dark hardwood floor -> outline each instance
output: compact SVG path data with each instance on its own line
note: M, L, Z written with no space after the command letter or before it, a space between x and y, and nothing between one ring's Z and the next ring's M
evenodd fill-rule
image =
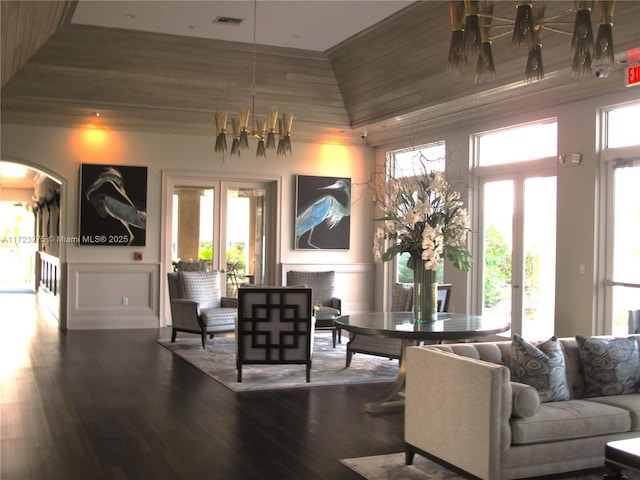
M372 416L363 412L363 403L383 396L389 384L376 384L309 388L270 392L234 393L157 344L159 330L60 331L47 312L39 308L33 294L1 294L2 332L0 343L1 457L0 477L4 480L23 479L199 479L356 480L362 478L338 462L343 458L399 452L403 450L403 413Z

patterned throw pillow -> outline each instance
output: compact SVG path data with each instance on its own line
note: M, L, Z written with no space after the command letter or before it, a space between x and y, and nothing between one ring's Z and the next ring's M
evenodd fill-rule
M592 397L625 394L636 392L640 387L640 361L637 341L634 337L624 338L598 338L577 335L576 339L579 349L585 381L585 390L584 397Z
M564 354L560 345L555 336L548 340L535 345L525 340L517 334L513 338L511 348L512 359L511 372L512 376L511 381L526 384L536 389L542 402L569 400L570 396L566 375Z

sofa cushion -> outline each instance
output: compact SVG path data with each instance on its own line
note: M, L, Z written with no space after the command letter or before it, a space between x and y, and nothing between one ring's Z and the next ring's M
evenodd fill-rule
M234 331L237 317L237 308L227 308L219 307L217 308L209 308L201 310L201 318L204 324L208 327L206 331Z
M631 430L631 421L629 412L624 409L596 402L584 400L570 400L559 402L550 402L542 404L538 412L533 417L516 418L512 417L510 421L512 433L512 444L518 445L557 441L577 438L626 432Z
M569 392L566 379L564 354L556 337L535 345L525 340L520 336L515 334L512 341L511 354L511 363L512 381L530 385L538 391L541 402L569 400Z
M519 417L531 417L537 413L541 405L539 395L536 389L526 384L511 382L512 396L512 416Z
M629 411L631 420L631 430L633 431L640 432L640 395L636 394L618 395L610 396L594 397L586 399L586 401L592 401L609 405Z
M584 398L612 395L628 394L638 391L640 380L640 361L637 342L634 337L624 338L600 338L577 335L575 340L578 342L585 383Z
M197 302L200 310L204 309L220 307L221 303L220 276L218 271L207 272L189 271L180 271L178 274L181 281L183 291L185 298Z

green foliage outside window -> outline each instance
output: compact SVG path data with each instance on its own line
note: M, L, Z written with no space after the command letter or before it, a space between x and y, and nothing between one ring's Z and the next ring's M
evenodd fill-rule
M233 242L230 248L227 248L226 255L226 259L227 265L236 263L236 271L246 273L246 262L244 250L245 246L245 242Z
M213 243L211 242L200 242L199 257L200 260L212 260L213 256Z
M502 235L495 226L489 225L485 235L485 268L484 291L484 307L493 308L510 297L512 263L510 250ZM539 280L540 276L540 253L535 246L525 253L525 279L524 294L525 318L534 318L540 290Z
M397 266L398 270L397 274L398 282L401 283L413 284L414 282L413 270L407 266L407 262L411 255L407 252L398 255L397 260ZM438 268L436 274L438 283L444 283L443 278L443 265L441 264Z
M511 254L505 241L499 230L490 224L485 234L484 297L484 306L487 308L493 308L508 297L504 290L510 288L511 282Z

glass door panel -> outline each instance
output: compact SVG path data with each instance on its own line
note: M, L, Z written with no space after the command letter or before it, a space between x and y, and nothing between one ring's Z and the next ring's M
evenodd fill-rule
M556 227L556 177L537 177L524 179L524 227L523 240L524 256L523 309L522 336L528 339L543 339L551 337L554 331L555 301Z
M640 309L640 196L637 192L640 181L640 162L635 163L621 161L616 163L613 172L613 237L612 241L613 269L611 277L612 291L612 334L620 336L627 334L628 322L628 311Z
M482 184L482 263L481 284L483 289L481 309L482 313L509 318L512 325L512 331L532 340L543 339L553 336L555 309L556 198L556 177L521 173L500 177L495 180L485 179Z
M235 290L239 284L245 282L258 284L263 282L265 266L265 244L266 218L265 213L267 194L266 188L239 187L230 186L226 187L226 219L226 262L230 287Z
M514 182L511 180L487 181L483 186L483 253L484 263L482 271L483 298L482 305L482 314L490 314L511 318L512 304L512 287L513 222L514 202Z
M215 188L185 186L174 188L173 200L172 235L171 254L173 263L179 260L190 262L205 261L209 270L214 270L214 222Z

